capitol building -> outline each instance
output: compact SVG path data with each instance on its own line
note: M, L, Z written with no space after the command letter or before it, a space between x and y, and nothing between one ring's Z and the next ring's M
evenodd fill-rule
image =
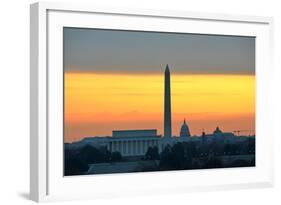
M165 70L164 97L164 136L158 134L156 129L130 130L112 130L112 136L100 137L88 137L83 139L83 143L89 143L95 146L105 146L109 151L114 152L119 152L123 156L143 156L147 151L149 147L157 147L160 154L167 144L173 145L178 142L183 142L193 140L198 140L200 137L190 137L191 135L188 124L187 124L185 119L183 119L183 123L180 130L179 137L173 137L172 134L171 102L170 75L169 65L167 65ZM234 136L233 133L224 133L220 131L218 127L213 134L201 136L207 138L208 140L208 136Z

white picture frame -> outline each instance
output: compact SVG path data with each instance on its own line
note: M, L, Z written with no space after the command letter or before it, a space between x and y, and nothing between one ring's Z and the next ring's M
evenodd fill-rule
M30 137L30 198L35 201L71 200L75 199L107 197L180 192L229 189L273 186L273 125L271 116L274 112L272 87L273 69L272 64L273 19L269 17L248 16L178 11L165 11L118 8L98 8L93 5L83 4L51 3L42 2L31 5L30 20L30 93L30 114L31 118ZM62 160L63 155L62 148L62 103L61 99L62 93L62 30L63 26L77 27L159 31L198 33L228 35L243 35L256 37L256 122L256 168L246 168L176 171L148 173L116 174L108 175L64 177L62 171L63 167Z

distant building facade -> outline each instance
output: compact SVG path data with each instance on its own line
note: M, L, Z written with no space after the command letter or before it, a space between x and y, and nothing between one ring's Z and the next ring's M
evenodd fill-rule
M149 147L158 147L159 150L162 150L161 135L148 136L133 136L123 135L125 136L105 137L92 137L90 142L99 146L103 146L107 147L108 150L112 152L119 152L123 156L140 156L145 155L146 152ZM134 131L132 130L128 130L128 132L132 132L133 134L134 135Z
M153 137L157 136L157 130L155 129L149 129L145 130L116 130L112 131L112 137Z

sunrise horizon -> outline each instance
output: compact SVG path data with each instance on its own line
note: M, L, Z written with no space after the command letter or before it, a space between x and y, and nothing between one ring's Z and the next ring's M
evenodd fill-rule
M78 141L86 137L105 136L111 136L113 130L148 129L157 129L158 134L164 135L164 72L167 64L169 66L171 75L171 127L173 136L178 136L184 119L186 119L192 135L200 136L203 130L208 133L212 133L217 126L228 133L237 130L251 130L251 134L255 132L255 38L244 36L231 36L159 33L155 32L127 31L96 29L64 28L64 141L69 142Z
M65 141L70 142L78 141L86 137L111 136L112 130L147 129L157 129L159 135L163 135L163 112L164 78L163 74L156 74L152 75L142 74L135 74L89 73L65 72L65 103L65 121L66 124ZM173 136L179 136L179 130L184 118L188 122L192 135L200 136L204 130L207 133L211 133L218 125L223 131L232 132L236 130L247 130L251 133L255 133L255 116L254 95L249 96L248 93L255 93L255 75L221 74L173 74L173 69L171 72L171 80L172 116L173 122L172 124ZM99 98L104 99L105 94L115 106L118 101L121 105L120 96L125 100L139 100L143 103L130 105L126 104L126 109L118 106L114 110L106 101L102 101L98 104L92 101ZM151 108L141 109L145 105L145 101L150 101ZM113 86L117 81L121 81L122 93L120 87ZM212 105L215 101L220 101L220 110L217 109L216 103ZM183 100L186 98L194 100L191 104ZM73 107L80 107L79 112L75 112ZM75 96L78 101L71 100L71 96ZM241 93L243 87L249 88ZM142 82L146 82L146 86L142 86ZM210 102L206 104L197 101ZM219 86L222 84L226 85L223 87ZM229 105L223 107L221 104ZM99 107L98 112L95 107ZM71 82L75 82L74 86ZM99 78L103 83L98 80Z

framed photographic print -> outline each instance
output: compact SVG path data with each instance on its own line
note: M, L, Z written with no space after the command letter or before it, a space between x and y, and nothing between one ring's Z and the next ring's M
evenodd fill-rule
M268 17L260 17L197 13L178 11L163 11L108 8L97 8L91 5L46 3L31 4L31 192L31 199L37 201L63 200L159 193L168 193L219 189L261 187L272 186L273 180L272 146L273 142L273 125L271 117L273 110L272 80L271 52L272 40L272 19Z

